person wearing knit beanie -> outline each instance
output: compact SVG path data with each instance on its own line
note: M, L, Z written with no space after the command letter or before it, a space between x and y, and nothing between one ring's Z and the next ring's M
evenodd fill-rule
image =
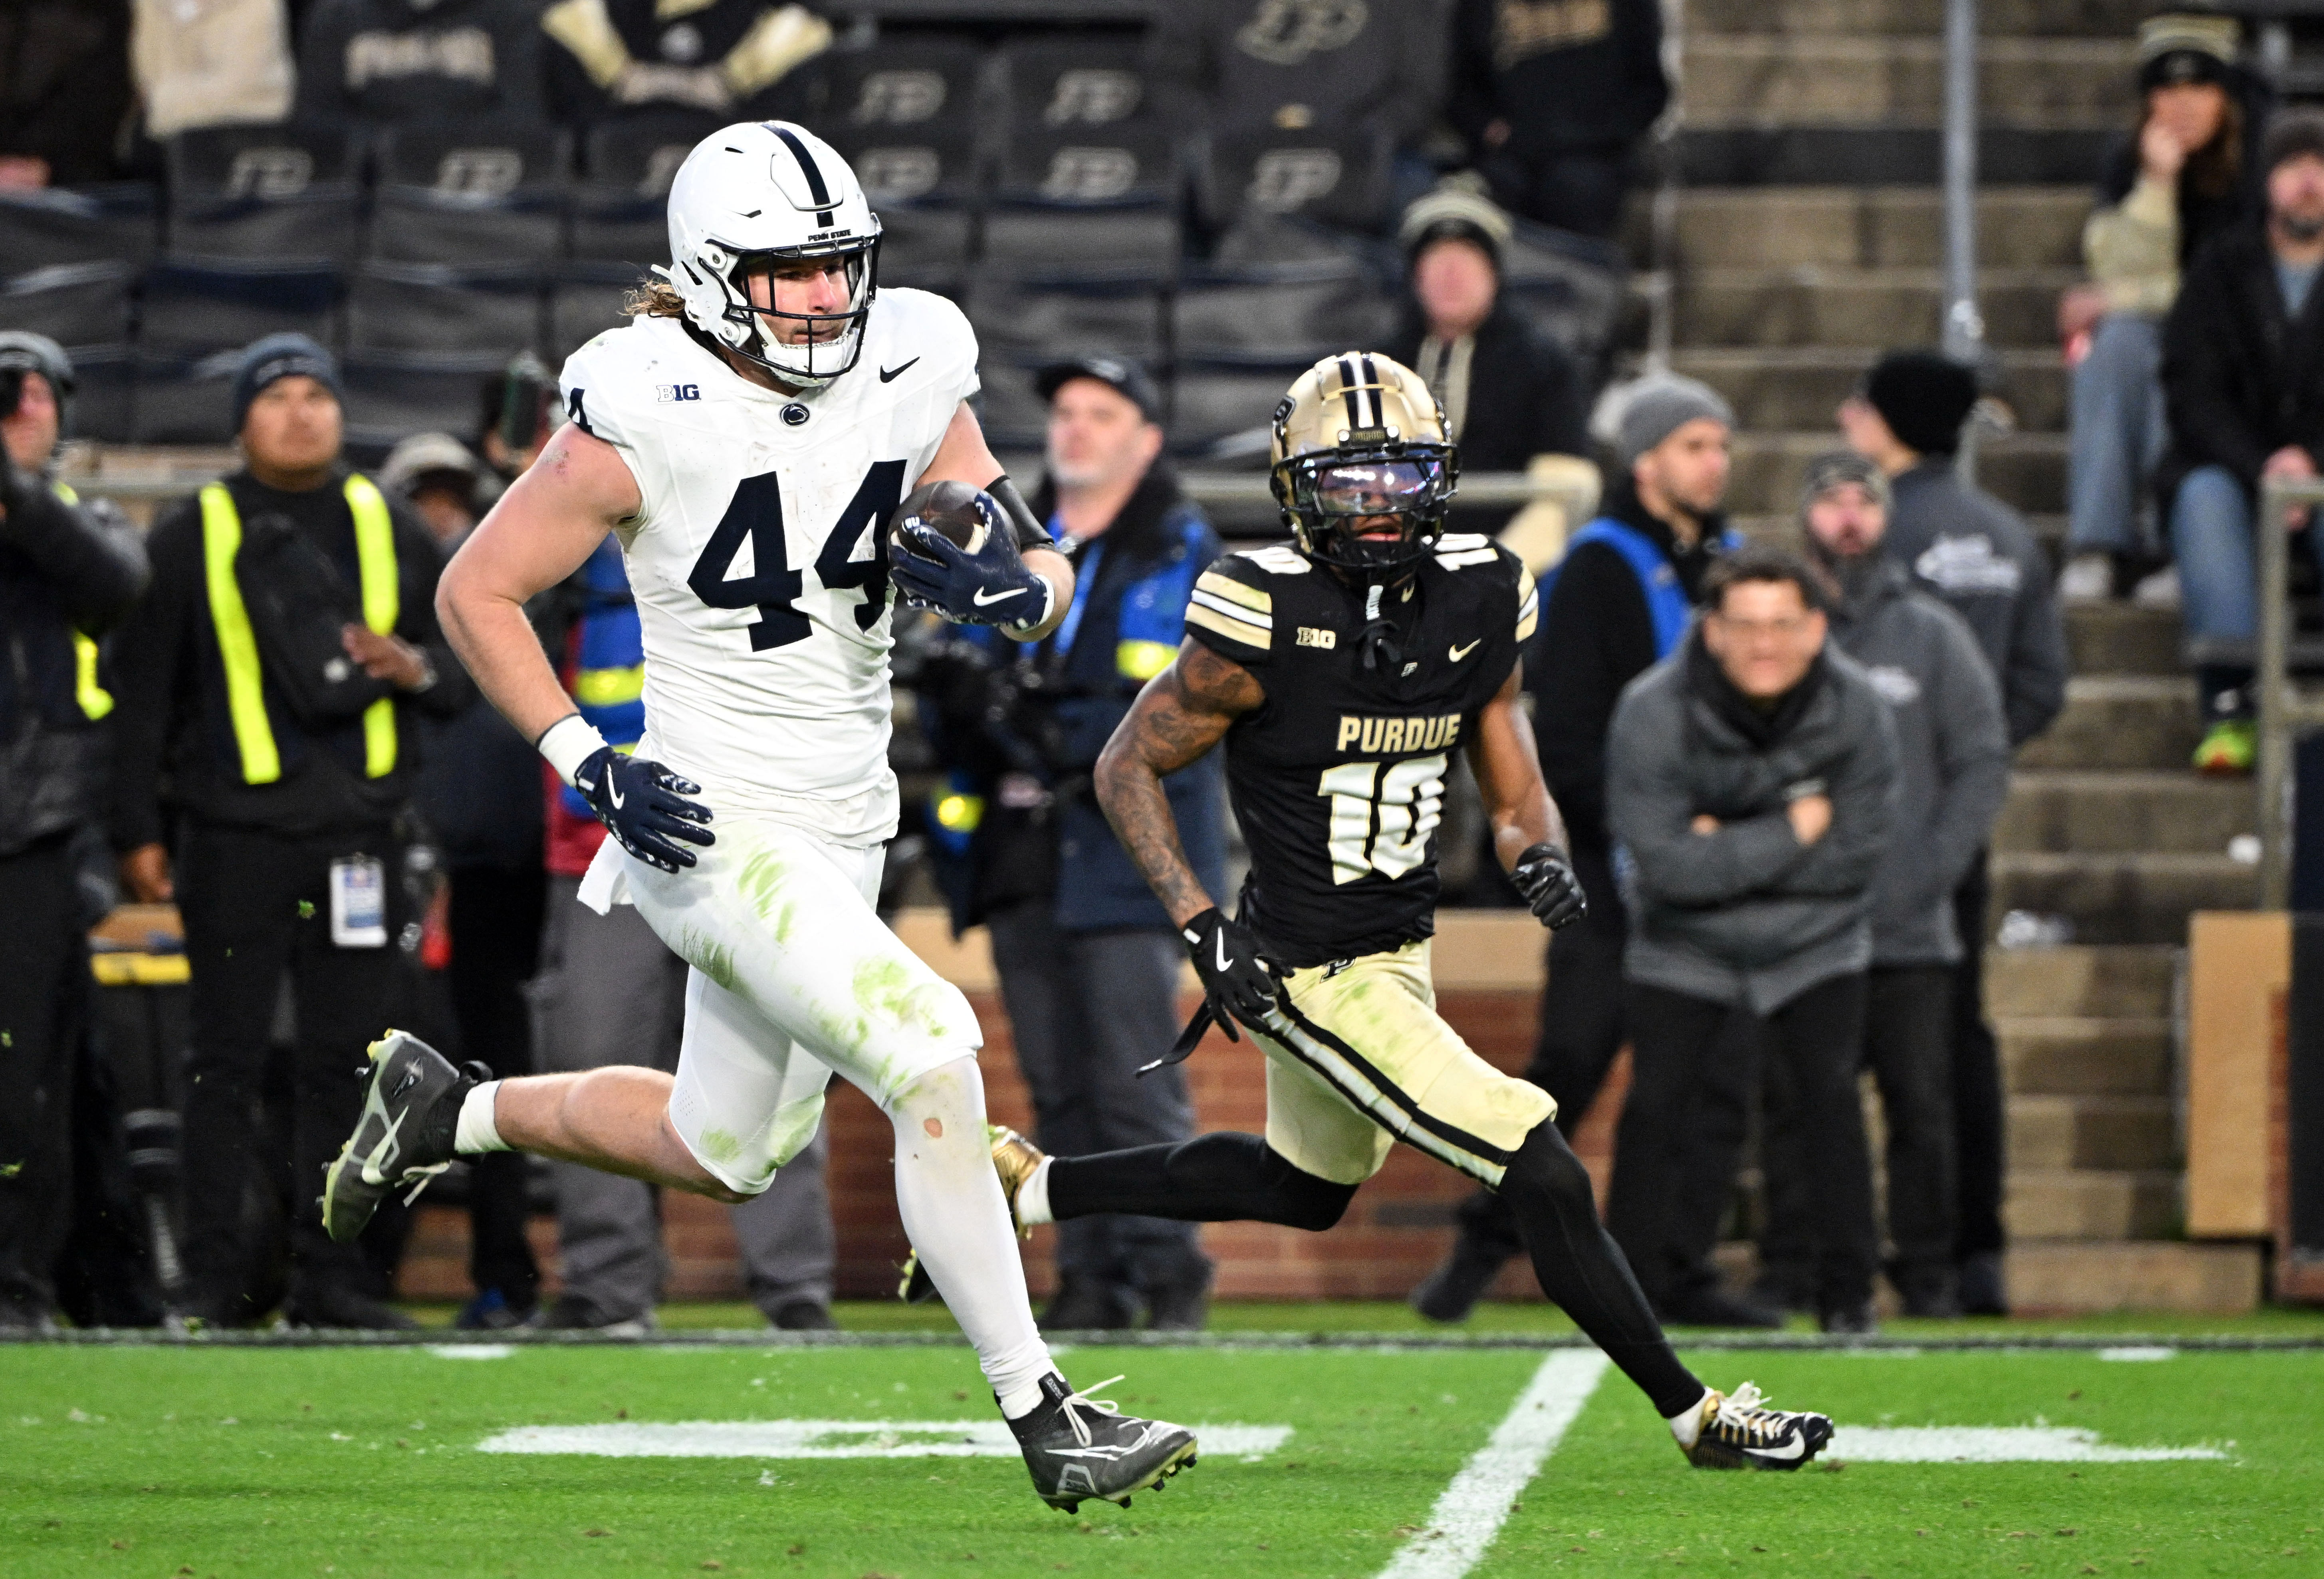
M232 387L233 433L241 434L251 405L260 393L282 378L295 376L311 377L344 406L344 387L337 364L330 353L309 337L291 331L265 336L244 348Z
M1961 431L1978 399L1976 375L1970 368L1935 351L1900 351L1885 355L1867 374L1860 388L1860 399L1880 418L1898 443L1918 455L1952 456L1959 450Z
M1674 374L1661 374L1642 379L1631 391L1616 422L1617 448L1624 466L1630 466L1686 423L1704 418L1732 430L1737 424L1731 406L1715 390L1695 379Z

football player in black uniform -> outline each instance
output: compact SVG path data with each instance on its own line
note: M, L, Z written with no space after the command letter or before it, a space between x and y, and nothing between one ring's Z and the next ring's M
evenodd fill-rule
M1458 466L1437 402L1415 374L1382 356L1351 352L1319 363L1296 383L1275 413L1272 479L1295 541L1225 556L1198 580L1182 651L1145 690L1098 763L1096 787L1109 818L1180 928L1208 992L1205 1011L1231 1039L1240 1025L1268 1057L1267 1134L1213 1133L1187 1141L1080 1158L1047 1158L1011 1132L995 1131L994 1156L1020 1227L1102 1212L1328 1229L1399 1138L1500 1192L1512 1205L1543 1288L1649 1397L1693 1464L1794 1470L1816 1455L1832 1429L1823 1415L1768 1409L1749 1382L1729 1396L1709 1390L1679 1362L1596 1211L1589 1176L1554 1125L1549 1094L1487 1064L1434 1011L1429 954L1438 889L1435 836L1452 753L1464 750L1489 814L1497 851L1535 915L1554 928L1584 911L1519 697L1518 657L1537 620L1534 580L1517 557L1481 536L1443 531ZM1254 863L1236 919L1225 914L1186 863L1160 780L1225 741L1231 794Z

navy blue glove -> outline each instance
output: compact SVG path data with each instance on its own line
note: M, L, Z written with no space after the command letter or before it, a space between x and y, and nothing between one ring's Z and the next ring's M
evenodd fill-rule
M659 762L625 756L608 744L590 754L575 771L574 785L594 813L629 854L668 873L696 865L696 854L673 840L706 846L715 844L715 836L705 826L713 817L708 808L685 797L701 794L700 786L675 775Z
M1051 593L1049 584L1025 567L1007 520L990 521L984 542L973 555L918 521L907 522L899 531L899 544L908 550L891 556L890 577L907 601L935 610L958 623L1035 626L1047 617Z
M1586 897L1565 852L1545 841L1525 850L1510 876L1533 914L1551 929L1559 929L1581 919L1587 911Z

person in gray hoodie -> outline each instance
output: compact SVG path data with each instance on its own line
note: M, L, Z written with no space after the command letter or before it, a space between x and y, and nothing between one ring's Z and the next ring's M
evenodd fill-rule
M1894 1258L1887 1270L1910 1316L1958 1316L1953 1256L1957 1187L1950 1055L1951 978L1962 951L1950 898L1982 847L2006 792L2010 753L1998 687L1969 627L1953 611L1914 586L1904 567L1883 552L1890 494L1884 473L1861 457L1841 451L1810 462L1801 508L1811 554L1842 589L1832 620L1832 639L1865 669L1891 708L1901 752L1893 835L1872 890L1872 954L1864 1055L1881 1093L1886 1131L1887 1212ZM1787 1092L1771 1069L1762 1147L1769 1218L1761 1236L1760 1298L1797 1307L1812 1299L1812 1237L1808 1226L1810 1182L1798 1163Z
M1784 1065L1812 1168L1817 1306L1826 1332L1868 1332L1877 1252L1868 1157L1857 1092L1872 940L1872 887L1888 845L1898 753L1890 708L1863 669L1828 644L1829 582L1795 553L1755 545L1721 559L1706 577L1702 621L1684 644L1627 688L1609 730L1607 801L1633 925L1624 961L1634 1071L1618 1134L1608 1224L1666 1320L1774 1325L1781 1318L1720 1293L1710 1257L1739 1158L1757 1062L1717 1035L1729 1013L1740 1010L1761 1022L1756 1052Z

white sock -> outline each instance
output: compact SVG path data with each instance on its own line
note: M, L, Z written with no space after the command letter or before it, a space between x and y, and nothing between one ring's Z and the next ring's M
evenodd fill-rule
M1691 1448L1700 1437L1703 1416L1703 1406L1713 1397L1711 1390L1706 1388L1702 1398L1678 1415L1668 1417L1667 1422L1674 1437L1683 1448Z
M1016 1212L1021 1224L1028 1227L1054 1223L1049 1201L1048 1182L1053 1158L1045 1157L1034 1172L1019 1187L1016 1199Z
M455 1150L463 1156L514 1150L497 1132L494 1103L500 1081L488 1081L473 1087L464 1099L456 1127Z
M1040 1403L1039 1379L1056 1369L1035 1325L1009 1211L987 1145L982 1085L973 1057L965 1056L923 1076L906 1089L890 1116L896 1133L895 1174L899 1208L906 1232L958 1325L977 1351L982 1368L1006 1416L1019 1417Z

